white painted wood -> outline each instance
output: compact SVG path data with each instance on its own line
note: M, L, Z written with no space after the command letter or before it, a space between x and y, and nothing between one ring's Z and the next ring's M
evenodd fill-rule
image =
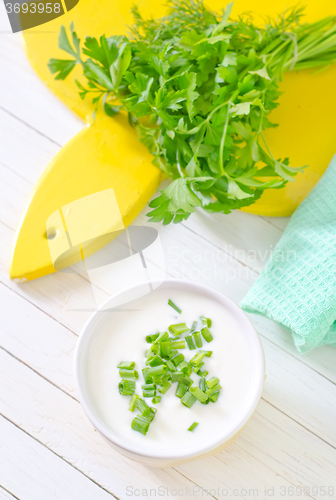
M0 483L18 498L25 500L93 500L111 500L113 497L74 468L69 466L66 462L53 453L47 448L23 432L10 422L0 416L1 465L0 470Z
M259 498L264 498L264 487L275 487L275 498L280 498L280 486L335 486L335 451L336 439L334 427L336 375L335 348L324 347L302 356L297 353L289 333L271 321L255 315L250 315L262 338L266 356L267 376L263 398L254 416L241 437L230 448L214 458L162 471L148 469L121 458L102 441L86 419L76 399L72 376L72 357L76 339L92 308L92 291L85 277L75 274L59 273L19 286L8 279L8 267L10 248L16 227L33 184L62 145L84 126L42 84L31 69L23 53L18 36L1 34L0 55L1 72L0 87L0 259L0 344L7 352L0 350L1 397L0 406L5 417L12 420L18 428L4 420L0 422L0 433L4 435L4 453L0 453L0 482L10 493L0 488L0 498L45 500L51 498L89 498L112 497L89 480L86 475L121 498L126 498L125 488L131 478L134 485L142 485L146 488L164 486L171 488L181 487L228 488L228 496L237 496L251 498L241 492L243 488L259 488ZM182 224L165 228L158 226L164 249L168 276L184 277L212 285L239 302L257 277L286 226L288 218L264 218L240 212L226 216L205 214L199 211ZM64 481L48 496L45 484L53 484L55 471ZM136 223L144 223L146 209ZM23 481L16 481L23 469ZM202 499L201 492L196 489L196 494ZM3 460L8 450L9 460Z
M15 497L7 491L2 487L0 487L0 499L3 500L15 500Z

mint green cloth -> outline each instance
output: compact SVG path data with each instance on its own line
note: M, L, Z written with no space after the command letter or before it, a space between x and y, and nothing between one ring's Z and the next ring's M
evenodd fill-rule
M329 344L336 346L336 185L336 155L319 182L294 213L285 231L260 276L241 303L243 309L250 312L260 312L291 330L296 347L299 352L306 352L318 346Z

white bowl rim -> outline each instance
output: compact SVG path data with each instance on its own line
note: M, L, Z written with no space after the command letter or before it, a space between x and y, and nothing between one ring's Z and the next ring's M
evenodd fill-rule
M253 388L254 395L251 403L245 410L243 417L239 419L238 423L232 427L226 435L221 437L215 445L212 442L199 448L196 454L194 451L187 453L183 451L170 453L147 451L144 453L142 449L124 442L119 436L115 435L111 428L106 424L99 417L91 408L88 399L85 395L84 385L80 375L80 367L81 357L83 353L83 345L88 335L90 335L90 327L97 317L99 313L107 307L107 305L119 296L136 289L149 284L145 281L123 289L111 296L101 304L97 310L90 317L85 324L77 342L74 355L74 374L76 390L81 404L87 416L95 428L110 442L118 449L125 452L126 455L136 456L140 459L159 460L187 460L207 453L214 449L223 445L228 441L244 427L254 412L261 397L265 378L265 362L263 348L258 334L253 324L245 312L241 309L239 305L221 291L213 287L195 281L176 279L167 279L162 282L153 280L154 289L162 285L172 285L178 287L189 287L193 290L202 291L208 295L209 292L217 294L220 300L227 303L236 310L250 327L250 332L257 351L258 359L256 365L258 367Z

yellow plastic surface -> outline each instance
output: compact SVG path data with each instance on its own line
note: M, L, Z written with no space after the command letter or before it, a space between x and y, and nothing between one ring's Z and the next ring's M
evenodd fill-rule
M50 164L34 188L16 235L10 270L11 278L21 280L30 280L53 272L77 261L97 250L110 241L123 227L127 227L145 206L160 181L160 171L151 164L152 158L145 147L137 141L134 130L129 128L127 120L121 116L114 120L104 116L85 128L63 148ZM113 190L113 197L108 190Z
M34 189L16 236L10 273L13 278L31 279L54 271L46 237L41 236L46 232L46 219L64 205L76 199L113 186L122 209L122 215L125 225L133 219L149 199L160 179L160 174L150 163L150 156L137 140L132 129L126 124L121 125L112 118L100 118L95 124L81 133L66 146L50 165ZM258 202L244 210L262 215L283 216L290 215L317 182L335 152L336 80L336 65L320 73L305 72L287 73L281 85L282 94L279 108L273 112L271 119L280 124L278 128L266 131L266 138L275 157L289 157L292 166L311 165L304 172L297 175L296 180L280 190L267 190ZM48 87L82 119L91 120L92 106L89 99L84 101L79 98L74 76L81 78L80 67L64 82L56 81L46 65L50 57L68 57L56 45L61 24L68 26L74 20L76 31L82 40L87 36L113 35L126 33L132 21L130 10L135 0L80 0L76 7L65 15L46 24L44 34L40 28L26 30L23 34L26 52L33 67ZM297 0L234 0L233 16L246 11L273 16L292 5L297 5ZM334 0L311 0L307 3L306 20L310 22L328 15L336 15L336 5ZM165 12L164 1L138 0L136 2L144 16L162 16ZM219 11L226 3L219 0L208 0L207 5ZM77 248L76 256L70 251L69 262L80 258ZM104 239L93 244L92 250L104 244ZM109 140L117 134L118 140L102 143ZM135 164L131 161L135 155L137 160Z

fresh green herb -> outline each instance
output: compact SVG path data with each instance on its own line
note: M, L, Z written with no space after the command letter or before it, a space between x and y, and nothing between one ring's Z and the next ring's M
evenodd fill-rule
M189 391L187 391L181 399L181 403L185 406L189 408L196 402L197 398Z
M136 386L135 385L135 381L126 379L127 380L121 380L121 382L119 384L119 393L122 395L133 395L135 391Z
M186 386L183 382L179 381L177 387L175 394L177 397L182 398L187 391L188 389L187 384Z
M209 327L204 327L201 331L201 333L203 337L208 343L212 341L213 339L213 338L208 328Z
M121 378L126 379L138 379L138 373L136 370L128 369L119 369L119 374Z
M154 384L143 384L141 387L143 395L143 397L152 397L156 396L156 385Z
M130 362L124 361L126 362L122 362L117 365L117 368L122 369L133 370L135 367L135 362Z
M148 343L152 343L158 338L160 334L158 333L154 334L148 335L146 337L146 342Z
M188 429L188 431L189 431L193 432L194 430L199 424L198 422L194 422Z
M181 309L179 309L169 298L168 303L175 311L176 311L180 314L182 313Z
M131 428L145 435L147 434L150 424L150 422L149 421L142 418L140 417L142 416L137 416L132 420L131 427Z
M207 318L203 316L200 317L200 318L203 324L209 328L212 326L212 322L210 318Z
M161 396L156 396L152 398L152 403L154 404L158 404L161 400Z
M194 340L196 345L198 348L202 347L202 338L200 332L196 331L197 332L192 333L192 336Z
M185 337L185 339L187 343L189 350L193 350L196 349L195 345L193 341L193 339L191 335L189 335Z
M77 65L81 65L86 83L77 81L80 97L92 96L94 105L101 105L106 114L112 117L121 111L128 113L130 124L136 127L140 139L154 156L153 163L173 180L150 204L152 210L149 214L151 221L167 224L182 222L199 206L209 212L229 213L234 209L250 205L258 199L266 189L281 188L303 169L290 166L287 158L281 160L274 156L266 142L263 131L274 126L268 119L270 113L278 105L279 89L278 84L284 72L296 70L325 67L336 61L336 16L331 16L313 23L302 23L303 8L299 6L287 10L275 20L268 20L264 26L257 25L250 13L237 19L231 18L232 2L220 15L205 8L202 0L169 0L169 14L161 19L144 20L136 6L132 9L135 21L130 36L102 36L98 39L87 37L82 48L72 25L70 39L62 26L58 44L70 57L65 60L51 59L48 66L57 79L65 79ZM146 122L141 119L145 116L150 117Z
M187 323L182 323L178 324L170 325L168 329L170 333L171 333L175 336L180 335L189 330L189 329L186 324Z

